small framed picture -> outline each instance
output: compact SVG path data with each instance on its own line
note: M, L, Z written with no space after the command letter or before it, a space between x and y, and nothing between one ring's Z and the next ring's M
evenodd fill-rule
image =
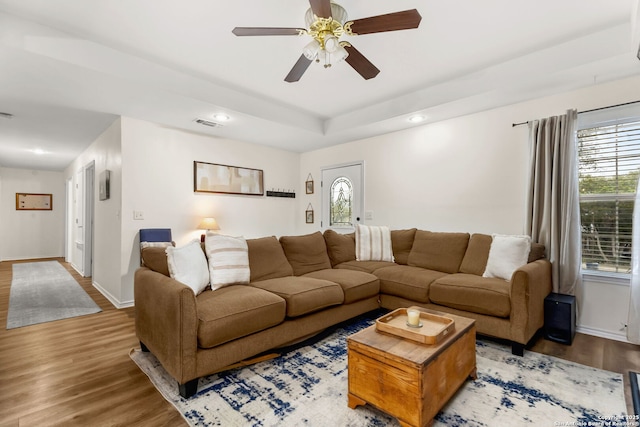
M52 210L52 194L26 193L16 193L16 210Z
M306 194L313 194L314 192L314 182L311 175L310 173L305 183Z
M306 223L310 224L313 223L314 223L314 211L312 210L306 210Z

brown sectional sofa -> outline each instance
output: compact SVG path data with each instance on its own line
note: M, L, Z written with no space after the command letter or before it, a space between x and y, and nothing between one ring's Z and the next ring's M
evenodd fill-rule
M514 354L522 354L524 347L543 324L543 301L551 290L551 268L540 245L533 245L528 263L514 273L511 281L482 277L491 245L491 236L481 234L439 233L412 229L390 231L395 262L371 261L355 261L355 235L342 235L330 230L302 236L267 237L247 240L251 278L249 285L231 285L212 291L208 289L196 296L189 287L169 277L166 256L162 248L146 248L142 250L143 267L136 271L134 280L136 315L136 332L144 351L151 351L178 382L182 396L189 397L197 391L198 378L221 370L230 365L274 348L300 341L336 324L381 307L388 309L417 305L476 319L478 333L511 340Z

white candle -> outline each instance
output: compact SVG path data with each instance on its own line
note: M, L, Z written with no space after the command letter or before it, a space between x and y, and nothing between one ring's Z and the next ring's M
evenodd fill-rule
M420 322L419 320L420 316L420 312L416 310L408 310L407 312L409 325L414 326L418 326Z

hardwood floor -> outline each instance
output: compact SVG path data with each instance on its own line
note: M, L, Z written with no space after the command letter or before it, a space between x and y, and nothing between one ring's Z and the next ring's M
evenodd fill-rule
M82 278L67 263L61 262L100 307L103 312L95 314L9 330L5 330L13 262L0 262L0 426L173 426L187 426L182 416L166 401L129 357L130 350L138 346L134 328L134 308L117 309L91 285L91 278Z
M13 262L0 262L0 426L186 426L181 416L157 391L129 357L129 351L138 346L134 328L134 308L117 309L92 286L90 278L81 278L63 259L58 259L102 309L101 313L9 330L5 330ZM624 374L625 390L629 393L628 370L640 371L640 346L633 345L577 333L573 346L566 346L539 338L530 350L583 364ZM627 395L627 407L632 410L630 397Z

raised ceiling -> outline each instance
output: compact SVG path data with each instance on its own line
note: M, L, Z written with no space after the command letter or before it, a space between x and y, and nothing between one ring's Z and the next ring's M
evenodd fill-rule
M382 71L375 79L364 80L344 62L327 69L314 63L297 84L283 81L309 39L303 36L235 37L230 31L237 26L303 27L307 0L264 1L171 0L0 0L0 111L14 114L13 119L0 119L0 167L62 170L119 115L224 138L251 142L302 152L413 126L406 118L420 112L430 122L612 80L640 74L640 66L633 40L638 0L489 0L478 2L463 0L341 0L351 19L416 8L423 17L419 29L349 37L349 41ZM197 118L208 119L222 111L232 118L221 127L209 128L193 122Z

